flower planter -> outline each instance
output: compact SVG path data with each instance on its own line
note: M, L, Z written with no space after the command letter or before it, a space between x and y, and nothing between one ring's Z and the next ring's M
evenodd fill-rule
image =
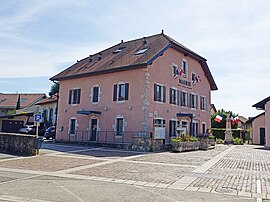
M199 142L197 141L195 142L172 142L171 146L171 150L175 152L191 151L198 150L199 150Z
M200 150L206 150L215 148L215 139L213 138L209 138L206 136L202 136L198 137L200 144Z

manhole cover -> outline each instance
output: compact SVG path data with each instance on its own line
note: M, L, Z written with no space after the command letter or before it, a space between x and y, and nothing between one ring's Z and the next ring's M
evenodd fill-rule
M233 193L231 192L235 191L235 189L222 187L223 188L218 188L214 191L221 193Z

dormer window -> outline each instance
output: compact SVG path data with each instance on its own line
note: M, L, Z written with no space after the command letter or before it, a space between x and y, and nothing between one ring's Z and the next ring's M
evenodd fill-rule
M144 54L149 48L145 48L145 49L138 50L135 54L136 55Z

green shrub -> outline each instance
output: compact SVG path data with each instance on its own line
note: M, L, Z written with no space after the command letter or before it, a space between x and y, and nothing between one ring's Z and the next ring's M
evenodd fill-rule
M243 144L243 140L240 138L233 138L233 140L234 144L239 145Z
M215 139L215 136L211 135L207 137L210 139Z
M194 137L189 136L191 135L186 134L182 134L181 136L180 134L180 137L173 138L172 137L171 142L194 142L198 141L198 139Z

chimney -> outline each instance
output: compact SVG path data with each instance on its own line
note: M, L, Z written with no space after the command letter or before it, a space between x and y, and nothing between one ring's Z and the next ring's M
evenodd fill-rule
M121 43L123 43L123 40L121 40Z
M143 37L143 44L147 44L147 38L145 37Z
M89 55L89 62L92 62L93 58L92 59L92 55Z
M102 54L100 53L98 53L98 61L100 61L102 57Z

